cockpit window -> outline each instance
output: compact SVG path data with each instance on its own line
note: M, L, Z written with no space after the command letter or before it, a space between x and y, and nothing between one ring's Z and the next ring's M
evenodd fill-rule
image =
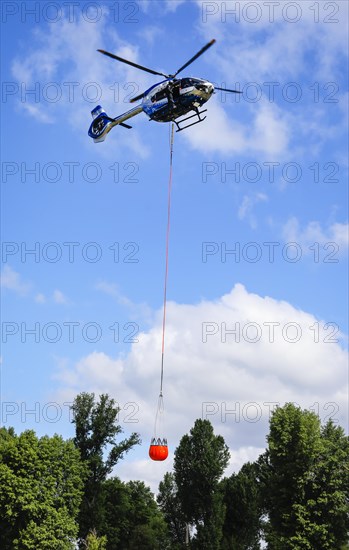
M166 93L165 89L164 89L154 94L151 98L152 102L156 102L161 100L165 98L166 97Z
M194 86L197 84L197 79L191 78L184 78L182 79L181 80L181 84L182 88L184 88Z
M179 95L180 81L176 81L176 82L169 83L159 91L150 96L152 103L157 102L165 98L168 99L169 93L169 89L171 86L171 90L174 98Z

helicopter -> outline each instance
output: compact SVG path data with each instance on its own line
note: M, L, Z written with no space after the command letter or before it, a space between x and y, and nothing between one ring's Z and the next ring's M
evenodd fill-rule
M165 77L165 80L153 85L144 92L131 99L130 104L142 100L141 104L114 118L109 117L99 104L91 112L93 120L87 133L96 143L104 141L107 135L114 126L118 125L128 129L133 128L125 121L137 115L143 111L151 120L158 122L175 122L178 132L204 121L207 116L202 116L208 109L200 110L203 105L210 99L215 90L221 90L227 92L241 94L241 91L217 87L207 80L193 77L176 78L178 74L192 63L215 43L215 39L212 39L191 58L173 74L164 74L120 57L107 51L100 49L96 50L111 58L149 73Z

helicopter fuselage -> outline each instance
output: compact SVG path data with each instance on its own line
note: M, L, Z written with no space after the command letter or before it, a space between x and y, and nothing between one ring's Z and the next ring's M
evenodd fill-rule
M119 125L130 128L125 121L143 111L151 120L158 122L168 122L175 121L179 131L185 128L203 120L200 115L203 114L199 110L202 105L209 100L214 91L214 85L206 80L198 78L186 77L187 78L175 79L170 78L156 84L150 88L144 93L141 104L134 108L114 118L110 118L99 105L91 112L93 119L89 129L89 136L93 138L95 142L104 141L105 137L114 126ZM185 122L194 117L195 122L183 127L179 125ZM191 111L195 113L187 118L181 118Z
M209 81L199 78L188 77L179 79L168 79L153 86L145 92L141 105L144 112L148 115L150 119L159 122L168 122L176 119L186 114L194 109L199 109L203 104L209 100L214 91L214 86Z

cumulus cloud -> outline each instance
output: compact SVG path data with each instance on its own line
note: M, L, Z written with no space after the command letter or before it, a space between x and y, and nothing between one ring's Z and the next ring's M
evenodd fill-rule
M341 346L341 335L311 314L300 310L288 303L248 292L244 286L237 284L229 293L214 301L203 301L195 305L179 304L172 302L168 304L164 373L165 419L164 424L171 448L170 461L162 468L168 469L181 436L189 431L197 417L207 418L211 420L217 433L222 434L231 450L230 472L238 469L245 461L256 458L265 444L270 412L276 405L291 401L307 408L316 407L321 417L333 413L333 418L345 426L346 420L347 357ZM161 315L158 311L155 323L150 330L139 335L138 342L133 344L127 356L111 357L100 351L95 351L77 362L60 368L56 375L60 383L59 396L63 399L82 391L107 392L121 404L120 420L124 429L141 433L144 445L118 469L118 474L131 478L138 475L154 486L156 475L159 482L160 470L147 460L147 448L152 432L159 385L161 349Z
M250 118L248 124L243 124L234 118L234 110L230 109L230 117L224 108L217 101L214 97L210 105L210 116L201 124L192 128L185 135L186 141L195 149L203 153L214 152L225 154L239 153L248 154L270 155L276 158L282 157L286 154L291 132L291 126L288 115L276 106L263 103L256 104L252 112L246 114L246 118ZM238 105L236 109L247 109L246 105Z

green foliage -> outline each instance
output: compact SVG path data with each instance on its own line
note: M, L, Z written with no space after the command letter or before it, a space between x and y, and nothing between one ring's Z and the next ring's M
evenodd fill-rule
M261 506L261 499L258 478L259 469L257 464L247 462L241 469L238 474L234 474L229 478L223 479L220 485L220 489L223 495L223 501L226 510L223 528L223 538L222 549L227 550L260 550L261 520L262 511Z
M174 476L177 487L177 492L184 518L187 523L194 523L196 528L196 548L214 550L219 548L219 542L222 536L222 529L224 514L221 495L218 491L218 483L229 461L229 451L222 436L215 436L211 423L207 420L197 419L189 435L183 436L175 452L174 467Z
M122 429L118 423L118 414L120 410L115 401L106 394L101 395L98 402L96 403L94 393L81 393L75 399L72 408L74 415L72 422L75 423L76 434L73 441L80 451L82 460L86 461L93 477L96 482L103 481L112 470L116 463L135 445L141 443L138 434L133 433L129 438L117 443L116 436L122 433ZM103 455L109 445L109 451L105 460Z
M74 442L80 453L82 459L88 470L88 475L84 489L84 495L79 517L79 536L85 539L90 529L95 529L99 533L103 516L102 484L118 462L132 447L140 442L138 434L134 433L128 438L117 443L117 436L123 432L118 422L119 407L108 395L102 394L97 403L93 393L81 393L75 398L72 408L74 415L73 421L75 425L76 431Z
M86 550L106 550L107 546L107 538L106 536L100 537L97 536L96 531L92 530L94 531L89 532L86 539L85 543Z
M225 513L225 509L221 493L218 491L213 491L211 497L211 501L203 517L203 520L196 523L196 533L192 545L197 550L221 550L221 543L223 534L222 531Z
M343 429L330 421L321 429L321 450L306 485L306 495L308 507L304 516L310 524L317 526L313 536L310 532L309 540L323 549L338 547L348 541L349 516L349 439L345 435Z
M212 425L206 420L197 420L189 434L183 436L175 453L174 472L166 474L159 487L158 505L149 488L141 481L122 482L116 477L107 479L116 463L140 440L136 433L117 444L116 440L122 430L117 423L118 407L107 395L102 395L97 403L93 394L80 394L74 402L76 433L74 441L63 441L60 436L38 438L32 430L17 436L13 429L0 429L0 550L74 550L79 531L81 549L88 550L184 550L188 547L186 539L188 525L193 535L188 546L193 550L259 550L262 532L270 550L348 550L349 510L349 439L341 428L330 421L323 427L315 414L290 404L275 410L271 418L267 449L254 464L246 463L238 473L220 480L229 460L229 452L223 438L214 434Z
M349 503L349 442L342 429L329 422L321 429L319 418L312 412L302 410L292 404L287 404L274 412L270 424L269 445L266 455L267 484L265 482L265 496L269 519L269 524L266 529L266 539L271 550L333 550L347 542Z
M1 520L0 547L4 550L30 549L37 550L52 548L59 550L68 550L74 548L73 541L77 534L77 526L76 519L81 501L85 471L77 451L71 441L64 441L58 436L38 438L33 431L26 431L17 437L13 431L2 428L0 432L0 513Z
M166 473L163 480L159 485L159 492L157 498L158 503L168 526L171 543L171 549L175 550L178 548L182 548L185 542L186 534L186 524L183 512L182 511L177 489L173 473Z
M150 490L142 481L131 481L123 484L118 478L110 478L103 485L103 493L104 519L102 530L108 536L107 550L137 550L141 548L145 550L165 550L168 546L167 526Z

